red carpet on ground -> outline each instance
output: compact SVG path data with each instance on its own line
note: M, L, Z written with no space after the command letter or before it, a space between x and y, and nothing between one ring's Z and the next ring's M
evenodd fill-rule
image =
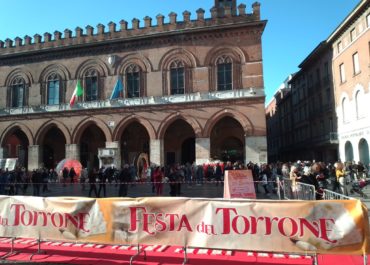
M14 254L7 257L5 260L23 262L29 262L30 260L37 263L54 263L90 265L107 265L130 264L130 260L137 252L138 246L112 245L86 244L47 241L41 243L41 253L36 254L38 249L37 241L30 239L16 239L14 242ZM235 265L250 264L263 265L274 264L311 265L313 261L312 257L308 256L250 252L187 248L187 252L188 264L201 265L207 264L218 265ZM182 264L184 257L183 249L181 247L167 246L144 246L139 246L139 249L144 251L134 260L134 264L143 265L163 265ZM320 255L318 258L318 265L364 265L362 256L348 256ZM7 238L0 238L0 256L3 257L10 251L11 245L11 239Z

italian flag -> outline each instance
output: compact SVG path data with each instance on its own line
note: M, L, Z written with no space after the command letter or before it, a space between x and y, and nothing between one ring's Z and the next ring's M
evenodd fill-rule
M80 80L77 80L77 83L74 91L72 96L70 100L70 107L72 107L75 103L77 101L77 97L83 95L83 89L81 85Z

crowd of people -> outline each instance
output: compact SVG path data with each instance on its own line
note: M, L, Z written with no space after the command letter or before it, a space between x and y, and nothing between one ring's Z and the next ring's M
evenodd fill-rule
M64 168L60 173L52 169L41 168L28 173L25 168L18 167L11 171L0 169L0 194L11 195L25 195L32 185L32 196L47 195L50 191L49 182L62 183L64 187L71 184L79 184L89 197L107 197L107 184L114 184L118 189L118 193L108 195L123 197L127 196L129 187L138 183L146 182L152 184L152 195L163 196L164 184L169 185L170 190L169 195L174 196L183 195L181 188L183 184L190 186L194 185L200 186L211 181L217 185L223 185L224 171L229 170L251 169L256 192L263 192L267 194L277 192L278 186L277 179L291 179L291 187L293 194L299 192L299 183L314 185L317 191L324 189L329 189L347 195L350 191L362 192L355 189L347 189L346 184L368 178L369 168L361 163L347 162L328 163L311 161L300 161L285 163L258 164L250 162L246 165L241 162L218 162L199 165L187 163L183 165L177 164L162 167L153 165L147 168L139 174L137 168L133 165L124 164L120 169L109 167L94 168L90 170L83 168L79 174L72 168ZM321 194L317 193L318 199Z

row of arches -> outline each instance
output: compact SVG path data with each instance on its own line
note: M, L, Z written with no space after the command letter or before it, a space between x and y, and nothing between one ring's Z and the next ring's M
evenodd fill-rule
M370 158L369 145L366 139L362 138L359 141L355 150L358 155L357 158L358 156L359 161L363 163L365 165L369 165L370 161ZM346 141L345 145L344 146L344 151L345 161L355 161L354 150L354 148L351 141Z
M165 164L182 163L193 163L196 159L196 140L199 136L194 129L193 125L181 118L177 118L170 121L163 129L163 136L160 138L163 142L163 155ZM210 159L237 161L237 160L244 161L245 131L242 125L234 118L230 116L223 116L212 127L209 134L210 146ZM114 140L119 143L120 155L122 163L132 163L135 157L142 152L150 154L150 141L153 140L151 133L144 124L137 119L133 119L116 131ZM98 148L104 148L106 143L111 141L99 124L93 120L80 127L77 134L78 136L73 143L79 145L79 156L83 165L89 167L98 165ZM40 149L40 158L43 165L49 168L54 167L56 163L66 157L66 147L69 141L65 136L66 135L57 123L49 123L39 135L36 142ZM2 137L2 147L5 151L7 157L18 157L21 164L27 166L28 158L28 146L33 145L23 128L15 125Z

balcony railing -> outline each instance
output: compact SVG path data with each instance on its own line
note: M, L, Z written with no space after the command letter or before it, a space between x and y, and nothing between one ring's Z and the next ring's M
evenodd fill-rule
M220 91L199 93L201 92L179 95L155 96L136 98L124 98L112 100L105 100L85 102L78 102L71 108L69 104L51 105L45 105L31 106L16 108L4 108L0 109L0 116L15 115L30 114L34 113L57 112L88 109L113 108L120 108L137 106L173 104L197 102L204 102L218 100L241 98L249 98L265 96L263 89L247 88L249 89L238 89L226 91Z
M330 133L323 134L318 136L312 137L312 141L318 144L338 144L338 133L336 132L328 132Z

